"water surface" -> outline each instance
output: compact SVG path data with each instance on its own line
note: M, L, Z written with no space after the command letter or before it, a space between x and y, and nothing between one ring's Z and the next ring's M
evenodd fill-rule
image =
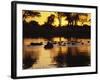
M51 68L66 67L73 67L86 66L90 66L90 39L84 39L80 38L82 39L78 38L77 39L75 38L76 39L73 38L74 41L81 42L77 45L72 45L68 44L70 45L59 46L58 44L54 44L54 47L50 49L45 49L44 47L48 41L54 41L58 42L62 41L66 43L70 42L71 39L60 37L62 38L56 37L51 39L37 38L24 38L23 41L23 69L38 69L43 68L41 69L47 68ZM37 45L33 46L29 44L34 43L39 43L42 42L43 44L44 45L39 45L35 46Z

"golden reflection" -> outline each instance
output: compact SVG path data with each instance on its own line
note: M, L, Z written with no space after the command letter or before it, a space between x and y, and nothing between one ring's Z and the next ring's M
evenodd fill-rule
M56 67L57 62L55 61L55 57L59 56L57 55L62 55L61 58L64 57L66 60L66 56L70 54L68 53L72 53L69 55L76 56L80 54L88 56L89 55L90 57L90 45L84 45L74 47L70 46L71 47L67 46L55 46L54 48L50 49L44 49L44 47L42 46L34 46L30 47L26 46L28 45L32 42L37 42L35 41L39 42L37 41L41 42L41 41L45 42L45 39L40 38L40 39L35 40L37 39L24 39L24 49L23 58L25 58L29 56L31 56L32 59L36 59L36 61L34 64L33 63L31 68L34 68L32 69L37 68L39 69L40 68L44 69L42 68L50 68L54 67L52 68ZM78 39L78 41L82 41L86 44L88 43L86 42L90 40L88 39ZM59 38L53 38L54 41L59 41ZM68 40L62 37L62 40L66 40L66 41Z
M59 40L64 41L68 41L63 37L58 38L60 37L55 37L51 39L54 41L61 41Z
M39 58L37 61L37 64L33 65L32 68L44 68L51 67L49 65L51 64L52 60L52 58L50 56L50 52L51 51L42 49L38 52L40 53Z

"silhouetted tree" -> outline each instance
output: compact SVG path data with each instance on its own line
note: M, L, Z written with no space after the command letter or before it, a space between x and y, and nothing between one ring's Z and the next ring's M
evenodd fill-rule
M79 14L78 13L74 13L74 20L75 24L73 25L77 26L77 23L79 19Z
M76 26L77 24L78 19L79 21L79 17L78 13L63 13L67 16L66 20L68 21L68 26Z
M52 24L54 21L55 15L51 14L48 18L46 24L51 25L52 25Z
M71 26L73 22L73 20L71 16L71 13L64 13L65 16L67 16L66 19L68 22L68 26Z
M36 12L31 10L23 10L23 19L25 19L30 16L31 17L39 16L38 17L40 16L40 12Z
M57 17L59 22L59 27L63 26L61 24L61 21L62 23L61 18L65 16L66 15L62 12L55 12L57 13ZM61 37L59 39L61 42Z

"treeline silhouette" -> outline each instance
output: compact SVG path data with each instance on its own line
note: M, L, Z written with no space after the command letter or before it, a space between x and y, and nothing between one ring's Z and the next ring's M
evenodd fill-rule
M23 37L26 38L42 37L50 38L55 37L65 37L66 38L71 37L86 38L90 38L90 26L86 25L81 26L75 25L77 26L69 25L56 27L47 23L43 24L44 25L39 25L38 22L34 21L32 21L28 23L24 20L23 23Z

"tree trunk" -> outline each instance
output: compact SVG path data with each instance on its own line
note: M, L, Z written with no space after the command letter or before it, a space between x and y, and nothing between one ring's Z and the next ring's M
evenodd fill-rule
M61 27L61 16L58 12L58 17L59 23L59 27ZM61 43L61 36L59 40Z

